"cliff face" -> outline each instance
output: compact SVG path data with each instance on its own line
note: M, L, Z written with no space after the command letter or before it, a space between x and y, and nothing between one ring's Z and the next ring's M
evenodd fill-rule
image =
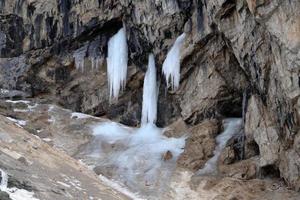
M160 90L158 110L158 125L164 126L181 118L190 126L196 125L207 118L215 118L239 116L244 118L244 148L240 148L241 157L247 159L259 155L258 166L264 174L271 170L279 173L289 185L299 190L300 186L300 75L300 2L296 0L258 0L217 0L213 1L199 0L125 0L119 1L81 0L0 0L0 88L12 91L8 94L5 90L1 90L0 97L19 96L42 98L56 102L67 108L99 116L105 116L129 125L138 125L140 118L143 80L148 54L153 51L160 75L161 65L175 38L185 31L187 35L181 61L181 83L178 92L166 92L164 79L160 77ZM107 44L110 37L122 27L126 27L129 50L129 69L126 87L118 101L110 105L108 99L106 68ZM84 70L76 70L76 63L84 61ZM99 64L99 68L92 68L96 60Z

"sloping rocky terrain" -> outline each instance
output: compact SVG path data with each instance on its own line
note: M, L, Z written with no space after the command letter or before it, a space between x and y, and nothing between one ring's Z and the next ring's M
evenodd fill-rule
M201 196L208 199L231 199L227 194L234 193L231 189L218 190L221 185L232 188L241 186L240 192L260 181L264 182L264 189L258 192L260 185L247 197L238 196L234 198L296 199L300 188L300 8L300 1L296 0L192 0L106 0L0 0L0 98L4 99L0 105L0 114L15 119L28 121L23 130L14 126L2 117L0 127L4 132L10 129L19 129L8 133L14 140L21 141L25 137L42 144L47 143L51 146L51 156L57 162L64 159L55 149L59 148L70 161L75 171L76 161L68 156L75 156L80 147L90 141L89 130L84 124L97 123L108 119L132 126L140 126L143 81L149 52L154 54L158 72L159 90L158 117L157 126L171 128L165 135L176 137L188 134L184 151L178 161L178 168L188 171L189 175L183 177L186 187L191 189L194 198L199 198L201 183L192 174L204 166L205 162L212 156L215 145L215 137L223 130L221 119L231 117L239 117L243 119L243 130L229 141L222 153L218 165L219 173L217 178L207 177L209 185L203 188L213 191L219 191L221 196ZM109 103L106 66L107 48L108 39L124 26L126 30L129 53L129 63L126 87L117 101ZM184 31L187 35L181 54L181 74L180 87L176 92L166 89L166 83L161 73L161 67L168 51L178 36ZM80 120L72 119L72 112L79 112L103 118L91 118ZM4 162L1 157L0 168L15 168L13 160ZM16 100L30 98L30 103L9 103L7 99ZM38 163L42 162L45 149L50 148L46 145L36 159ZM40 106L30 115L23 111L34 107L36 102ZM1 147L14 148L16 144L7 143L1 139ZM18 146L18 151L26 160L27 150ZM52 126L51 113L57 117L58 126ZM103 186L96 181L93 191ZM86 175L82 175L82 181L96 175ZM277 191L282 189L284 196L277 196ZM40 141L29 134L33 134L45 140ZM84 69L78 69L78 64L83 62ZM10 175L14 174L19 179L18 173L8 171ZM174 178L179 181L179 175L175 173ZM54 104L69 110L58 109ZM72 196L78 193L67 190ZM120 193L114 198L123 198ZM273 180L278 184L274 186L272 191ZM106 195L112 195L108 188ZM102 195L100 189L95 194ZM62 169L67 166L59 165Z

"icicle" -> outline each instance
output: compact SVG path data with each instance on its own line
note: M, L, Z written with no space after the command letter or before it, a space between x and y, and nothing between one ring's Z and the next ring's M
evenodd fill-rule
M163 73L166 79L167 85L168 88L170 83L171 86L173 91L174 91L179 87L180 75L180 51L184 41L186 34L184 33L177 38L174 44L171 49L168 53L166 58L163 64Z
M157 97L158 97L156 81L156 71L155 62L153 54L150 54L149 57L148 64L148 68L144 79L143 94L142 115L141 123L144 125L147 123L155 123L157 115Z
M101 59L98 57L90 57L90 60L92 64L92 70L97 70L99 68L100 62Z
M88 53L89 59L91 63L92 70L97 70L99 67L101 60L101 56L99 47L100 45L100 40L99 38L91 42L90 43L88 49Z
M124 28L122 28L109 40L108 45L107 69L109 87L110 97L110 101L112 98L117 99L118 99L119 93L121 88L124 89L126 84L127 68L128 54L128 50L126 38L126 33Z
M8 181L8 175L1 169L0 168L1 175L0 190L1 191L3 191L7 189Z
M82 47L76 50L73 54L73 56L75 60L75 65L77 70L81 70L83 73L84 69L84 61L86 54L87 48L87 44Z

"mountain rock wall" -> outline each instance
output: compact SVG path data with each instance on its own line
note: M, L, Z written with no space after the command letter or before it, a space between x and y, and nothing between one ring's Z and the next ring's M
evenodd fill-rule
M181 60L181 85L177 92L167 91L164 77L158 76L160 87L157 125L164 126L182 118L188 126L196 125L207 118L244 117L244 159L259 153L258 167L263 171L274 170L292 187L299 190L300 186L300 75L300 2L296 0L217 0L213 1L203 0L119 0L0 0L0 93L7 91L19 91L15 97L26 96L46 99L73 110L110 118L129 125L138 125L140 120L143 80L149 52L154 52L159 75L161 72L161 65L174 41L183 32L187 33ZM110 104L108 100L106 69L107 43L110 37L122 27L126 27L129 50L129 64L127 84L118 101ZM83 61L84 69L75 69Z

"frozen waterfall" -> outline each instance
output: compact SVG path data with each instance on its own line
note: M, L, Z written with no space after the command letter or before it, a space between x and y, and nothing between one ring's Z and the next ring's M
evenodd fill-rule
M165 76L167 84L167 86L168 88L170 84L174 92L179 86L180 76L180 51L184 41L186 34L184 33L177 38L174 44L171 49L168 53L166 58L163 64L163 68L162 68L164 76Z
M217 144L216 148L214 151L214 156L207 161L204 167L197 172L198 175L211 174L212 172L212 174L217 172L217 163L222 151L225 147L228 140L232 138L235 134L237 134L240 129L242 125L242 119L238 118L227 118L229 119L225 119L224 124L225 129L224 132L217 136L216 140Z
M0 168L1 175L0 190L1 191L3 191L7 189L8 181L8 175L1 169Z
M122 89L125 87L126 83L127 70L128 54L128 50L126 38L126 33L124 28L122 28L112 37L110 39L108 43L107 71L110 96L110 100L114 98L114 99L118 99L118 97L121 87Z
M156 73L155 60L153 54L150 54L148 60L148 68L144 79L143 94L142 113L142 117L141 122L143 126L147 123L155 123L157 115L157 99L158 95L156 79Z

